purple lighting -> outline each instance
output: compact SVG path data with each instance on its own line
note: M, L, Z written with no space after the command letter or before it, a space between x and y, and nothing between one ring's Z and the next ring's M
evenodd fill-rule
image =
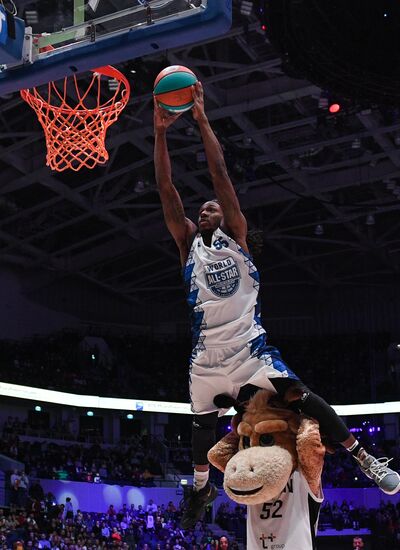
M372 434L374 433L381 432L381 427L377 426L370 426L372 427L368 427L368 432ZM364 428L354 427L349 429L349 431L353 433L360 433L364 431ZM363 422L363 426L364 425L367 423Z

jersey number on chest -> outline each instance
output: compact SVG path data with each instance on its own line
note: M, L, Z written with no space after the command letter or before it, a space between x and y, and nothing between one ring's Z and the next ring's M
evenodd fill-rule
M221 250L223 247L228 248L229 246L228 242L224 239L221 237L220 237L213 242L213 246L218 250Z
M260 519L266 520L271 518L274 519L282 518L283 516L281 512L280 512L283 504L283 500L275 500L277 501L264 503L263 506L262 511L260 515Z

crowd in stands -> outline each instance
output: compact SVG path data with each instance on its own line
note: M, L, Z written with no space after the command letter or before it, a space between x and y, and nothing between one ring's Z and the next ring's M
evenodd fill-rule
M177 401L188 401L188 360L190 353L190 338L156 340L148 335L135 336L127 335L104 335L100 337L86 336L73 331L66 331L50 336L33 338L21 341L0 341L0 379L7 382L44 387L51 389L108 396ZM365 334L322 336L303 338L274 339L272 344L278 346L289 366L312 388L332 403L355 403L396 399L397 388L391 377L386 351L391 340L388 334L371 335Z
M130 445L116 446L104 446L96 445L86 446L77 444L67 445L60 445L50 441L20 441L17 435L1 438L0 445L0 453L24 463L27 474L32 478L53 479L66 479L76 481L116 483L124 482L134 486L154 486L154 479L163 476L160 460L157 456L153 447L149 448L145 439L137 437Z
M97 483L124 483L136 486L152 486L165 477L164 464L168 462L178 472L184 475L192 475L193 468L189 441L178 446L165 440L161 448L159 443L146 436L132 436L128 444L111 445L74 443L64 444L52 441L50 433L48 439L24 440L13 432L13 426L25 424L10 417L5 423L0 444L0 453L22 462L28 475L33 478L52 479L59 479ZM326 454L323 475L323 484L324 488L355 487L375 487L374 482L360 472L358 465L349 453L339 445L333 454ZM392 464L395 470L400 470L400 449L395 441L386 441L376 434L370 435L360 435L364 444L378 456L388 456L393 458ZM217 469L212 469L212 481L222 487L222 476Z
M324 488L360 488L375 487L375 483L361 472L357 464L351 454L342 447L337 447L334 454L327 454L325 457L325 463L322 478L322 483ZM400 448L392 442L387 442L383 441L380 445L369 442L369 448L378 456L388 456L393 458L391 465L396 471L400 470Z
M205 522L198 522L193 530L182 531L179 524L182 509L176 508L172 502L160 505L150 500L145 506L125 505L117 511L112 504L102 513L93 513L74 511L69 499L64 503L56 503L53 495L46 495L37 506L37 500L33 500L31 509L19 510L12 508L8 510L0 510L0 546L5 550L21 550L25 548L31 550L104 550L109 548L129 550L237 550L239 546L235 538L214 534Z
M112 504L102 513L95 513L75 511L69 498L63 503L58 503L51 493L44 494L39 482L31 486L30 495L25 508L20 507L0 510L0 545L3 550L19 550L18 543L24 548L39 550L47 549L64 550L103 550L107 548L129 550L217 550L245 548L246 528L246 507L230 502L222 502L215 512L214 522L223 530L223 537L220 530L210 528L210 523L198 522L193 530L184 531L179 526L181 507L176 508L172 501L161 505L150 500L144 505L124 505L117 511ZM387 548L395 549L400 547L400 502L395 504L381 500L379 507L368 509L363 506L355 506L352 501L344 500L340 503L325 501L320 511L319 531L335 530L339 533L346 529L351 529L356 533L361 529L367 529L371 532L372 550ZM209 511L204 519L210 522L211 518Z

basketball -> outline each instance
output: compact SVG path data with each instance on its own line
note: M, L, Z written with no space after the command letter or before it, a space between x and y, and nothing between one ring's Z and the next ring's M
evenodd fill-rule
M194 103L193 100L191 86L197 82L197 77L191 70L183 66L175 65L167 67L160 72L157 77L154 84L154 95L159 105L166 110L176 113L184 112L192 108Z

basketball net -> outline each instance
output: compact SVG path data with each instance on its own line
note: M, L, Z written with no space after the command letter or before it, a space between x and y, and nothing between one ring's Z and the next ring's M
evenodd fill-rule
M45 134L47 150L46 163L52 170L61 172L67 169L77 171L85 167L91 169L108 161L109 155L105 146L106 133L109 126L115 122L127 104L130 94L130 84L123 74L112 66L105 66L92 70L91 81L85 91L80 90L77 75L70 76L59 82L50 82L42 88L41 92L36 88L25 89L20 91L21 97L34 109L43 128ZM112 98L106 100L102 100L106 83L106 93L113 92ZM112 91L109 83L112 82Z

